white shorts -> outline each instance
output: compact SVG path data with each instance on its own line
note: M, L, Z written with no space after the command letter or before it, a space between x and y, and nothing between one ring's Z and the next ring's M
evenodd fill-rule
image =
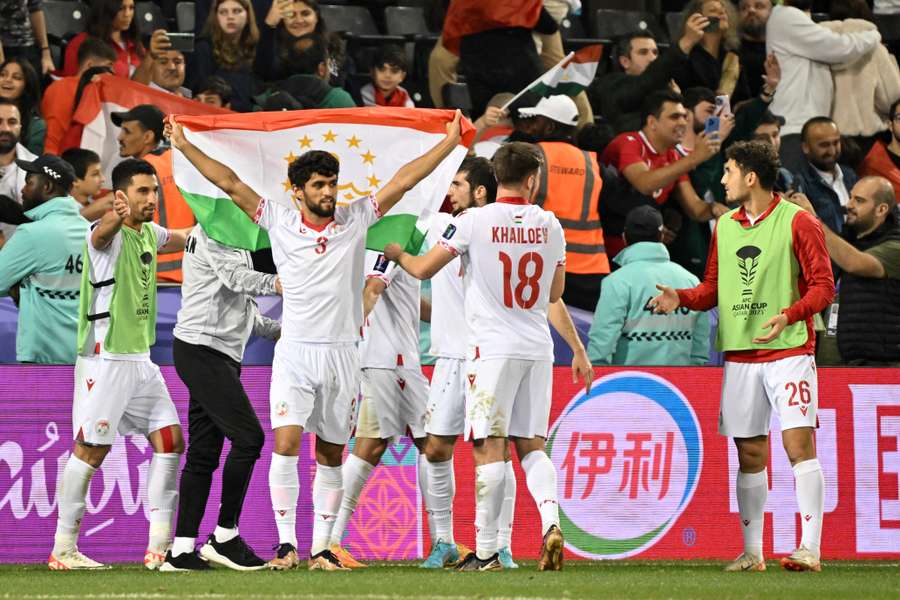
M176 408L171 399L158 366L148 360L112 360L98 356L80 357L76 358L73 411L73 431L76 439L92 445L112 445L117 432L123 435L139 434L144 436L171 425L180 425Z
M465 425L466 439L483 439L487 437L519 437L523 438L546 437L552 396L552 361L545 361L499 358L470 360L466 365L466 421Z
M347 444L355 424L359 392L359 363L358 352L354 344L305 344L281 339L276 344L272 367L272 379L270 387L270 416L272 429L287 426L299 426L327 442L338 444Z
M450 358L438 358L434 366L425 419L425 431L430 434L442 436L455 436L465 433L465 391L467 386L465 360Z
M361 399L358 422L356 428L356 437L376 439L389 439L394 443L408 431L410 436L415 439L425 437L424 423L426 400L428 396L428 381L420 370L400 368L393 369L365 368L362 372Z
M735 438L745 438L768 435L773 407L777 410L782 430L803 427L816 427L818 402L816 369L814 357L810 355L801 355L768 362L757 363L725 362L719 418L719 434Z

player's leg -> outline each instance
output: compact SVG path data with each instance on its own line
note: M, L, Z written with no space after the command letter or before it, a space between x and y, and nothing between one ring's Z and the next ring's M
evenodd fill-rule
M500 562L505 569L514 569L519 567L513 560L511 549L512 529L514 520L517 491L517 481L510 454L510 445L508 441L505 452L505 470L503 506L501 510L498 533L498 550Z
M767 363L766 368L767 389L778 412L781 424L783 445L794 470L796 496L801 519L801 544L790 556L782 559L781 564L786 569L797 571L821 571L820 554L821 534L824 509L824 476L816 454L814 431L817 424L818 397L817 374L813 356L797 356Z
M563 538L559 519L556 470L545 450L545 438L534 434L532 438L515 436L511 439L520 458L520 464L526 476L526 484L538 510L541 520L542 550L538 565L538 570L561 570L563 562Z
M724 568L728 572L752 572L765 570L765 563L762 551L764 508L768 491L768 476L766 468L768 457L767 439L771 417L771 407L768 400L761 363L741 363L726 361L723 372L718 431L720 435L733 438L737 448L739 468L735 484L735 494L738 502L741 527L744 543L742 553Z

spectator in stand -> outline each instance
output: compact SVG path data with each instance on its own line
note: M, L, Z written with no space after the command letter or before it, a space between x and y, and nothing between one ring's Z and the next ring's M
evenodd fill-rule
M851 62L871 52L881 40L877 31L837 34L815 23L809 15L813 0L786 0L784 5L774 6L766 27L767 52L774 52L782 68L782 81L770 109L775 114L785 118L780 155L782 165L793 172L800 170L804 164L800 132L806 122L813 117L830 114L832 106L834 85L829 65Z
M561 32L558 30L549 34L534 32L534 37L537 43L543 71L547 71L563 60L567 52L564 46ZM562 23L575 7L580 6L580 0L543 0L543 7L558 25ZM578 108L579 115L578 128L594 123L595 117L586 93L582 90L572 98ZM571 14L571 19L580 19L580 15Z
M249 0L215 0L205 24L203 38L197 40L188 67L191 86L215 74L228 82L232 89L232 106L236 111L243 112L250 110L252 97L258 92L259 81L253 69L259 33L253 8Z
M640 31L626 35L615 44L616 61L621 70L612 72L595 79L588 88L587 93L594 113L605 117L611 124L616 134L640 129L640 106L647 95L655 91L668 89L676 71L686 69L689 55L704 35L703 31L710 21L697 12L688 19L682 36L677 43L660 57L656 41L648 31Z
M21 218L22 192L25 183L27 172L19 166L19 161L32 161L38 158L21 144L22 119L17 104L8 100L0 99L0 195L13 202L6 202L7 206L3 209L3 219L0 223L0 246L10 239L16 229L15 225L26 221ZM10 208L15 218L10 218Z
M877 140L865 158L859 170L861 176L877 175L886 178L893 185L896 197L900 200L900 97L891 104L889 111L889 129L887 140Z
M81 127L71 124L75 109L75 102L82 79L88 80L100 72L111 72L116 60L116 53L110 45L98 38L85 38L78 47L78 73L70 77L64 77L53 82L45 91L41 104L41 111L46 121L46 133L44 145L45 153L58 155L67 148L80 146Z
M273 0L264 21L266 26L260 28L260 37L254 70L266 81L280 80L286 77L285 69L292 42L304 35L315 32L324 35L326 31L318 3L314 0L307 2L299 2L292 0Z
M109 193L102 197L98 197L103 188L105 182L100 157L93 151L80 148L72 148L65 151L60 157L73 167L74 179L70 194L81 206L80 215L90 222L96 221L112 208L114 194Z
M682 91L692 87L704 87L714 90L716 94L729 96L734 103L750 98L750 89L741 68L738 54L740 39L737 29L737 12L730 0L691 0L685 8L685 25L698 12L708 19L701 41L691 49L688 66L680 70L675 79Z
M847 210L846 234L842 236L827 227L823 227L829 255L842 271L838 297L830 309L828 331L821 344L831 343L836 329L836 340L842 363L857 366L900 366L900 223L896 197L889 181L881 177L874 176L861 179L853 188ZM789 199L811 213L816 214L812 204L801 194L795 194Z
M391 44L385 44L378 47L370 73L372 81L364 86L360 91L361 98L364 106L408 107L415 109L415 105L408 92L401 85L405 79L408 71L408 65L404 49L399 46Z
M689 173L719 151L718 140L708 138L704 132L697 137L694 151L687 155L678 146L684 137L688 124L688 115L681 96L671 91L658 91L649 95L643 104L642 130L619 134L602 153L599 161L614 168L618 175L614 182L604 181L605 185L612 183L612 193L601 196L600 211L607 254L611 259L624 247L623 230L625 218L632 208L643 204L664 206L673 192L684 211L692 220L707 221L727 212L725 207L717 203L707 203L698 197L688 178ZM670 243L677 233L667 226L662 240Z
M827 117L815 117L806 122L801 130L802 150L806 160L799 170L794 173L794 183L796 191L804 193L810 200L822 223L839 234L843 231L847 206L850 199L850 192L858 179L856 173L849 167L838 163L841 156L841 133L834 121Z
M186 63L184 54L178 50L168 50L160 53L153 60L150 87L164 91L185 98L192 98L191 90L184 86L186 74Z
M163 138L164 124L164 115L157 107L147 104L136 106L129 111L121 112L112 112L110 116L112 123L121 129L117 138L119 146L119 153L122 158L144 158L158 147Z
M93 0L87 17L86 30L70 40L66 47L61 75L65 77L75 76L83 71L79 51L82 43L91 36L108 43L116 55L113 66L113 72L118 76L129 78L145 57L146 52L141 42L138 24L134 19L134 0Z
M2 4L0 24L0 62L8 59L19 58L29 61L35 71L45 75L55 70L49 46L45 18L40 0L5 0Z
M231 108L231 87L225 80L217 76L211 76L194 88L194 99L200 102L221 108Z
M588 355L593 365L653 365L676 366L703 365L709 361L709 318L706 313L681 309L667 315L657 314L647 308L648 301L658 294L656 285L660 283L678 288L693 287L699 284L698 278L670 260L666 246L661 243L663 220L660 212L650 206L640 206L631 210L626 218L624 229L626 248L614 258L621 267L603 280L603 292L597 305L589 335Z
M20 58L10 58L0 65L0 98L13 101L18 105L23 121L23 130L22 135L23 145L36 155L42 154L46 132L46 123L40 113L41 93L40 80L35 70L27 60Z
M356 107L355 103L347 90L329 85L327 41L322 34L311 33L300 37L293 44L288 63L293 73L290 77L278 83L275 89L253 98L257 104L267 110L284 110L311 108L339 108Z
M831 66L834 83L834 97L830 115L837 124L846 142L844 160L856 168L874 143L878 134L886 130L890 105L900 94L900 70L896 59L883 44L878 44L873 51L860 58ZM843 0L832 3L831 18L836 20L819 23L838 34L868 31L877 31L870 8L864 0Z
M471 149L474 155L490 159L513 131L509 110L501 108L515 96L511 93L505 92L494 95L489 102L484 114L473 123L476 129L476 134Z
M780 131L784 124L784 118L772 114L770 110L766 110L763 115L753 133L753 141L760 141L771 144L777 153L779 151L781 142ZM789 192L793 194L794 188L793 174L784 167L779 167L773 191L784 194Z
M751 96L757 96L760 92L764 82L765 64L767 58L765 30L767 22L772 10L772 0L740 0L738 7L739 13L739 20L738 27L741 37L739 55L741 69L750 92Z

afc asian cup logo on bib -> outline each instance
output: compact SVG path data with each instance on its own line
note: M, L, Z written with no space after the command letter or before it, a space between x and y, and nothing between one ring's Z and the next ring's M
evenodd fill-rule
M568 549L581 556L594 559L622 558L637 555L656 544L674 524L690 502L698 484L703 458L702 435L696 415L682 392L664 378L644 372L620 372L597 380L588 396L582 391L571 400L551 428L547 443L547 452L558 470L559 514Z

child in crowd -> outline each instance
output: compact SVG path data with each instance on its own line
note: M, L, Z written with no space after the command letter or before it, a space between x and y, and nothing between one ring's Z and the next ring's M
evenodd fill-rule
M407 107L414 108L415 106L408 92L400 85L405 79L408 68L407 58L403 49L396 45L384 45L378 49L371 71L372 83L366 84L360 91L364 106Z
M210 76L204 80L197 86L193 89L193 99L200 102L221 108L231 109L231 86L223 78L216 76Z

